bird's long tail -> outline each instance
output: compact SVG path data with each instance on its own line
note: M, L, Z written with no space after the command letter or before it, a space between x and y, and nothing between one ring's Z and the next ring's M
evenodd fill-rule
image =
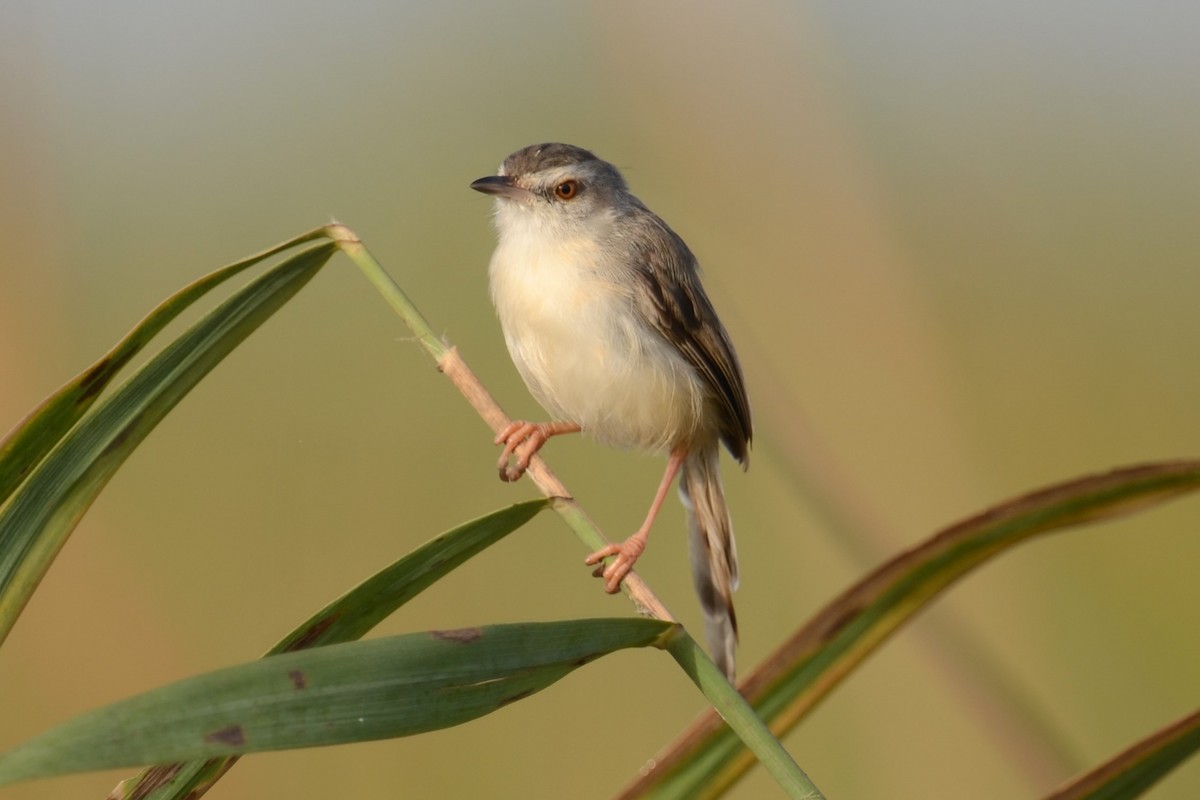
M715 441L709 446L698 448L689 454L683 464L679 490L682 502L687 511L689 530L689 545L694 583L706 618L706 637L713 659L732 682L735 670L735 649L738 637L732 595L738 584L738 570L736 548L731 521L724 495L719 468L719 448Z

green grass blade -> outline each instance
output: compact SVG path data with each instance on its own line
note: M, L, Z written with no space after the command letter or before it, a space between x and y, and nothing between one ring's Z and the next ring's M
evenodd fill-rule
M416 734L461 724L542 690L583 664L621 648L661 645L676 626L655 620L628 618L517 624L410 634L286 653L187 679L82 715L0 756L0 784L81 771L254 752L364 741Z
M551 501L540 499L516 504L471 521L433 539L377 573L314 615L271 649L268 655L358 639L389 615L437 581L471 558L523 525L539 512L551 505Z
M741 685L741 691L778 736L792 728L847 675L895 631L965 573L1007 549L1036 534L1106 519L1147 507L1200 488L1200 461L1182 461L1132 467L1068 482L1012 500L949 528L883 565L831 603L779 649ZM754 764L754 759L715 714L709 712L655 759L656 769L631 783L620 797L690 798L718 796Z
M146 344L181 313L214 288L252 266L282 251L325 235L325 229L319 229L215 271L188 285L162 302L107 353L45 400L11 430L0 442L0 506L28 474L86 412L119 371L143 349Z
M111 476L156 424L220 361L309 281L337 249L335 244L318 245L287 260L236 293L154 357L111 396L99 404L58 443L0 509L0 643L4 640L52 561L79 520Z
M433 539L377 573L305 621L270 650L268 655L351 641L361 637L388 615L464 562L523 525L552 501L534 500L508 507L471 521ZM150 768L124 782L109 796L113 800L136 797L140 800L195 800L231 766L237 757L231 756L220 759L205 759Z
M681 628L669 640L667 649L712 705L715 711L768 771L789 797L805 800L823 800L824 796L770 731L766 724L728 681L723 673L689 634Z
M1196 711L1142 740L1108 761L1049 795L1045 800L1128 800L1139 796L1177 766L1200 749L1200 711Z

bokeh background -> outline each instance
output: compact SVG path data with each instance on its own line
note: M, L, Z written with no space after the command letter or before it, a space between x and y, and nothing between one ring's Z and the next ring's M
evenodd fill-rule
M1200 12L1189 2L680 3L158 3L7 0L0 24L0 429L102 353L159 300L202 273L334 218L351 225L514 415L539 415L509 363L485 290L491 243L488 200L466 188L516 148L547 139L583 144L620 166L637 193L682 233L706 266L706 284L742 355L758 425L751 471L725 470L743 556L741 665L748 670L815 610L882 558L979 509L1038 486L1124 464L1195 455L1200 434L1200 154ZM254 657L313 610L438 531L536 492L495 481L490 436L347 260L339 260L195 390L137 452L84 519L0 654L0 748L77 713L172 680ZM1029 543L970 577L868 662L786 742L831 798L1030 798L1197 706L1200 500L1186 499L1142 515ZM246 758L211 797L608 797L702 708L702 700L662 654L632 651L593 665L534 698L459 728L413 739ZM422 597L383 626L384 633L505 621L628 614L628 602L605 596L582 568L583 547L548 513ZM663 463L577 439L553 443L549 461L614 539L637 526ZM682 513L671 504L639 569L686 624L699 622L687 575ZM2 800L103 796L126 771L8 787ZM1151 795L1189 799L1200 793L1200 767L1186 765ZM755 773L733 796L773 797L772 782ZM1053 748L1013 719L1053 731Z

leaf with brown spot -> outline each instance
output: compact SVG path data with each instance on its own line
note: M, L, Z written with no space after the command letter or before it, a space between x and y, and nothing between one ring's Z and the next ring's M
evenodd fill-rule
M522 526L552 502L544 499L516 504L463 524L434 538L374 575L305 621L269 651L269 655L358 639L386 617L442 577ZM177 772L169 782L159 781L149 769L123 783L124 791L131 792L144 782L153 782L152 790L144 800L196 800L236 761L236 755L224 758L221 770L214 770L211 761L197 761L177 766Z
M41 777L114 767L218 757L242 753L348 743L411 735L461 724L544 689L571 672L581 659L592 659L625 648L659 646L678 625L639 617L485 626L469 649L456 640L417 633L289 652L190 678L82 715L0 755L0 785ZM298 671L307 676L309 689L297 693L291 675Z
M540 511L550 507L551 500L529 500L472 520L436 537L371 577L303 622L271 649L267 655L272 655L358 639L390 614L434 583L528 522ZM215 772L210 762L200 761L176 765L176 775L168 782L159 781L148 769L122 783L122 791L131 792L143 782L155 782L145 800L194 800L204 793L239 757L230 756L225 759L223 769Z
M245 732L242 726L234 724L225 727L204 735L204 741L208 743L240 747L246 744L246 739Z
M337 621L337 614L330 615L306 624L292 633L286 645L282 645L278 648L278 652L287 652L301 650L316 646L326 638L329 630Z
M480 627L471 628L444 630L438 630L430 631L430 636L436 639L464 643L471 643L476 641L484 634Z

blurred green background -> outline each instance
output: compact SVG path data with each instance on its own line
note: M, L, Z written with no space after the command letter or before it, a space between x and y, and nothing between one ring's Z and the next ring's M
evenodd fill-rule
M706 265L706 284L742 355L758 427L750 473L725 468L743 561L741 668L746 672L802 621L882 557L992 503L1047 483L1134 462L1197 454L1200 320L1200 13L1192 3L614 3L97 3L8 0L0 17L0 422L4 429L112 344L160 299L202 273L334 218L351 225L514 415L538 416L508 359L485 290L492 239L488 200L466 188L515 148L550 139L585 145L622 168L635 191L676 228ZM323 603L438 531L536 492L496 481L490 435L347 261L339 259L178 407L117 476L76 532L0 654L0 748L91 707L185 676L254 657ZM969 578L850 679L786 744L828 795L846 798L1030 798L1197 706L1200 500L1187 499L1141 516L1028 544ZM608 797L702 708L702 699L661 653L628 652L589 667L542 694L480 721L421 738L247 758L211 797ZM389 620L384 633L494 622L630 614L586 575L583 547L548 513ZM663 462L577 440L555 441L547 457L613 539L640 522ZM696 624L680 510L671 503L638 569L686 624ZM1002 672L1060 739L1071 763L1021 758L1028 735L1008 729L983 673ZM103 796L126 771L0 789L1 800ZM1151 795L1190 799L1200 794L1200 767L1190 763ZM863 544L833 523L829 504L878 532ZM733 796L772 797L772 782L756 772ZM949 630L967 630L983 655L961 655Z

